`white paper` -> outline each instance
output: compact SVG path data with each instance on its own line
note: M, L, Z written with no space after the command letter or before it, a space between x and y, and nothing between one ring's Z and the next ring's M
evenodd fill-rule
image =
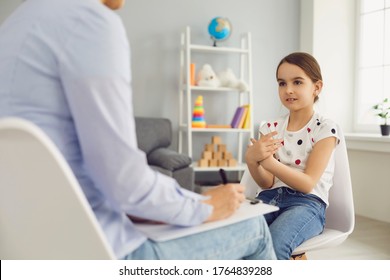
M246 200L242 204L238 210L230 217L226 219L213 222L204 223L200 225L188 227L176 226L164 224L153 224L141 223L135 224L136 228L142 232L152 240L160 242L178 238L189 235L221 227L242 221L251 218L268 213L276 211L279 209L279 207L263 203L254 204L250 204L250 201Z

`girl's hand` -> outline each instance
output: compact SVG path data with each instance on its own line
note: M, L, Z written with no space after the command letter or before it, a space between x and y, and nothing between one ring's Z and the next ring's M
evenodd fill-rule
M260 139L256 140L252 138L250 139L251 143L249 144L245 155L245 159L247 163L257 163L257 164L261 162L267 158L274 155L281 145L282 139L276 139L272 138L278 133L275 131L265 135L261 135Z

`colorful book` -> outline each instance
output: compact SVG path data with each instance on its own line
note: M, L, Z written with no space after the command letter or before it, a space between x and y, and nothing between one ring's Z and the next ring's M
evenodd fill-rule
M242 128L247 129L251 128L250 127L250 105L243 105L246 106L248 109L247 114L243 124Z
M244 105L245 106L241 106L243 109L244 110L240 119L240 121L237 128L243 128L244 122L248 114L248 107Z
M238 107L235 112L234 116L231 122L231 127L234 128L238 128L238 127L240 123L241 118L244 112L244 108L242 107Z

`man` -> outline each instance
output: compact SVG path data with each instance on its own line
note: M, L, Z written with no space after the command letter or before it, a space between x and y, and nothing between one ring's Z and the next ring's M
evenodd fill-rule
M129 45L121 19L110 9L120 8L125 0L26 0L0 27L0 117L16 116L30 120L43 129L59 148L75 174L117 257L121 259L275 259L269 232L263 217L253 219L231 226L162 243L153 242L135 228L128 216L159 221L172 224L189 226L225 218L231 215L244 199L244 186L229 184L212 189L201 196L180 188L176 181L152 170L148 167L144 153L137 148L132 103Z

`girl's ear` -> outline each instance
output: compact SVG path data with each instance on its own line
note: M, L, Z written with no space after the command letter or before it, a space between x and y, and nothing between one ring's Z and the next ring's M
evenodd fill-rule
M315 89L316 95L320 94L321 91L323 86L323 82L320 80L316 82L315 85Z

